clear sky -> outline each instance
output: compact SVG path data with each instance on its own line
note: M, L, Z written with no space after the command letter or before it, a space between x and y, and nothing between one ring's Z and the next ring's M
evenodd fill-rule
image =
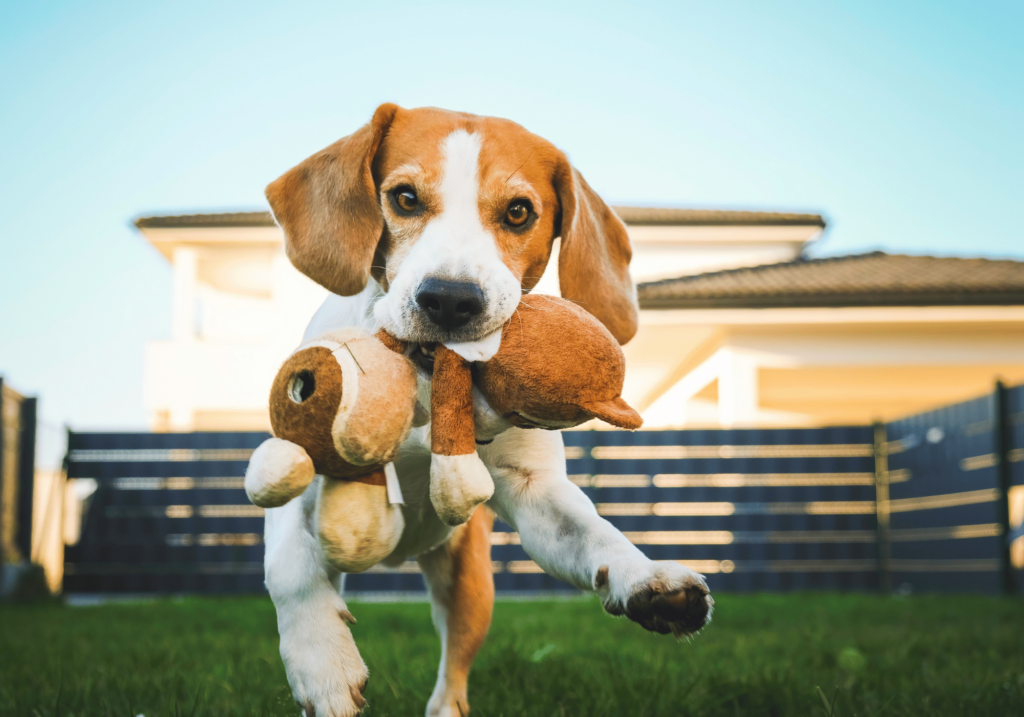
M562 147L595 188L612 203L823 212L831 225L816 253L848 253L876 248L915 253L1024 257L1024 41L1024 3L889 2L453 3L150 2L2 3L0 19L0 371L15 388L40 395L44 420L82 428L146 427L141 394L144 343L170 336L170 267L129 225L137 214L264 208L263 187L285 169L364 123L381 101L437 106L511 118Z

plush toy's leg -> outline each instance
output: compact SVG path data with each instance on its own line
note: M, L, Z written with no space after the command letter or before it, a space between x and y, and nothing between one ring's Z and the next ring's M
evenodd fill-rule
M436 345L431 395L431 432L432 452L430 490L431 501L439 517L448 525L458 525L466 522L477 506L490 498L494 491L494 484L488 471L476 453L472 395L472 377L469 364L461 356L441 345Z
M314 479L315 471L311 459L303 448L289 441L277 438L270 438L260 445L252 454L245 474L245 487L248 497L255 505L266 508L270 508L282 506L303 492Z
M383 469L368 478L349 480L326 477L317 503L316 524L321 546L328 563L342 573L359 573L379 563L395 550L404 529L404 519L399 505L391 504L388 499Z

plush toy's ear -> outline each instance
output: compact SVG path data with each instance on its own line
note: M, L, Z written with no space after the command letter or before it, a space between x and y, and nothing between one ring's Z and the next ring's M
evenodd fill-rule
M383 104L376 110L370 123L302 162L268 185L266 194L275 218L285 232L287 255L297 269L335 294L347 296L359 293L367 284L374 253L383 231L384 222L371 169L375 155L399 108L393 104Z
M562 210L560 235L561 239L558 270L562 297L575 302L602 322L622 345L626 343L637 333L638 309L636 291L628 270L632 252L630 241L624 223L589 186L581 175L562 154L559 159L555 174L555 184Z
M620 397L607 401L586 403L581 406L599 419L617 427L630 430L635 430L641 428L643 421L641 416Z

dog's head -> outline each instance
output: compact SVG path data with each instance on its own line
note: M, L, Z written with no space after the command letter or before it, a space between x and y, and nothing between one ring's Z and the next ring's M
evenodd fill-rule
M534 287L546 268L555 238L561 237L558 272L562 295L595 315L622 344L635 334L637 322L636 292L627 270L632 251L625 226L553 145L510 121L428 108L408 110L386 103L377 109L370 123L299 164L269 185L266 194L276 219L285 232L287 255L299 270L334 293L346 296L362 291L371 275L387 293L375 303L375 317L391 334L410 341L455 343L476 341L493 334L513 315L522 294Z

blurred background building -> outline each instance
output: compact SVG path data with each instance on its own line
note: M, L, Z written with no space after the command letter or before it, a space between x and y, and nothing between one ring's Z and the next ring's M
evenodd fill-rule
M867 423L877 418L891 419L986 393L997 376L1011 383L1024 382L1024 262L872 253L815 259L804 258L808 245L821 239L827 223L821 215L635 207L617 207L635 245L632 270L639 287L642 326L626 350L628 365L625 397L644 414L646 428L734 426L806 426ZM292 349L327 292L298 273L284 255L282 234L267 212L148 216L135 222L144 237L170 262L173 270L173 338L148 344L145 359L144 396L152 430L266 430L269 426L265 399L279 364ZM536 291L557 293L557 273L549 270Z

